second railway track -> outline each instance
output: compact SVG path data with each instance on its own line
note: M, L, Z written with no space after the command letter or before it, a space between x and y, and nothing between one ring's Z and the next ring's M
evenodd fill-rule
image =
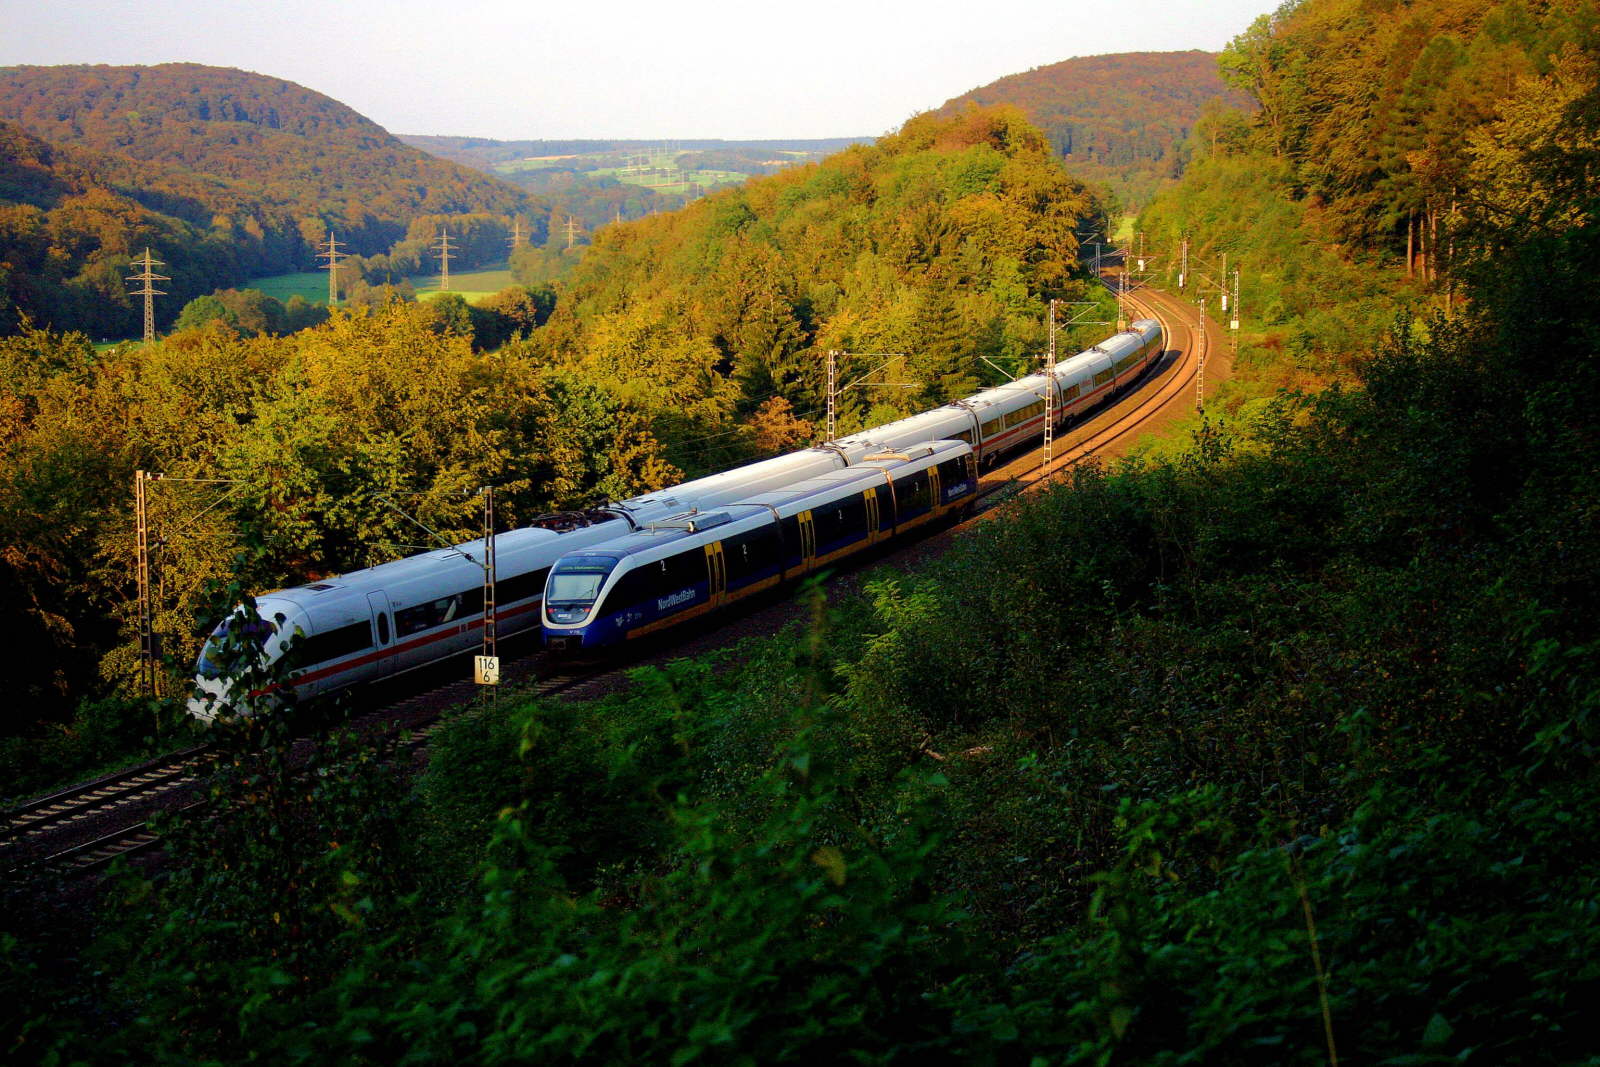
M7 813L5 829L0 832L0 870L50 870L75 874L102 868L116 858L157 848L160 840L145 824L158 808L192 808L198 804L187 797L211 752L200 746L31 801ZM1049 471L1041 469L1037 449L1006 465L989 477L983 495L992 506L1002 489L1013 487L1025 491L1056 472L1097 454L1181 409L1195 388L1199 365L1210 342L1207 323L1184 321L1179 312L1186 308L1167 297L1136 291L1128 299L1163 324L1169 357L1149 371L1144 382L1130 394L1091 415L1062 435ZM451 720L445 710L467 704L479 689L460 678L391 702L353 719L356 729L376 729L378 723L399 723L386 728L404 736L399 744L416 757L426 751L436 731ZM507 681L527 681L534 696L576 692L619 668L544 673L552 664L536 650L507 662Z

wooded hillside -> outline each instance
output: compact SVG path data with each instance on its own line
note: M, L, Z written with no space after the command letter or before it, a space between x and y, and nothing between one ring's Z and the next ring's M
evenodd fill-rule
M0 68L0 123L10 123L49 148L0 128L17 159L0 173L0 324L25 311L37 321L117 336L132 332L139 322L125 285L127 259L149 245L174 281L157 309L164 326L190 298L261 275L316 268L316 254L331 229L346 250L368 255L388 252L418 215L528 212L542 221L537 202L512 186L411 148L342 104L290 82L241 71L187 64L148 67L76 66Z
M1078 232L1104 222L1098 201L1051 158L1046 141L1015 109L994 107L950 116L923 114L872 146L856 146L817 165L790 169L705 198L680 211L601 230L573 276L551 321L533 340L551 360L570 361L592 380L617 382L627 392L653 394L665 417L697 422L750 411L776 398L807 417L820 413L824 355L829 348L862 354L844 365L842 382L867 374L890 388L860 388L845 395L841 426L853 426L928 407L1000 377L984 359L1015 370L1029 365L1043 346L1044 303L1051 297L1090 299L1086 273L1077 259ZM676 457L680 467L701 466L703 455ZM664 439L699 436L660 427Z
M1129 53L1075 58L1006 77L947 101L941 111L948 114L970 105L1015 104L1047 134L1052 147L1076 177L1108 186L1127 207L1142 207L1163 184L1179 176L1184 162L1184 142L1206 105L1214 99L1231 106L1247 105L1246 97L1222 83L1213 52Z

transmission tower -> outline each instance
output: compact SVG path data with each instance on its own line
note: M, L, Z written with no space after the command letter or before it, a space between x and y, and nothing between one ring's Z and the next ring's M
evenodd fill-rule
M569 251L574 245L578 226L574 217L569 214L565 226L565 230L567 242L566 247Z
M449 265L452 249L447 229L442 228L439 237L434 249L438 254L441 262L440 283L440 291L449 291Z
M509 239L510 250L514 252L524 244L524 237L521 230L520 217L513 218L513 232Z
M153 300L155 296L168 295L163 291L155 289L153 283L159 281L167 281L172 279L153 273L153 267L164 265L161 261L154 261L148 246L141 261L135 261L135 265L142 265L143 269L140 273L129 277L126 281L142 283L142 287L130 295L143 297L143 338L146 345L155 339Z
M328 303L331 308L338 302L338 280L339 260L350 254L339 249L335 235L329 230L327 249L317 254L316 258L328 260L322 268L329 272L329 280Z

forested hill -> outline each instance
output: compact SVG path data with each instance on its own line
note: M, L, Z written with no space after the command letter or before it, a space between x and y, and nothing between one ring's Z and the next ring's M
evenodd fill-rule
M150 244L175 280L165 310L175 314L187 298L258 275L315 267L317 249L332 229L346 250L370 255L387 251L419 215L528 212L537 202L511 185L412 148L343 104L293 83L248 72L190 64L0 68L0 116L56 150L23 149L25 176L11 163L0 181L0 247L6 250L0 285L0 316L13 304L38 320L110 333L125 331L134 313L124 293L127 256ZM51 247L66 249L67 257L46 254Z
M1091 291L1077 259L1077 231L1105 224L1095 197L1050 158L1047 142L1014 108L989 108L954 116L920 115L871 146L857 145L818 164L790 168L705 197L683 210L601 230L572 277L550 322L533 339L551 361L579 361L586 380L605 382L664 414L655 427L663 440L722 434L729 409L744 413L778 400L810 418L822 409L819 372L826 349L903 354L881 369L877 381L902 383L891 389L855 389L840 402L843 425L859 425L931 406L974 390L992 362L1020 371L1043 345L1042 309L1050 296L1087 300ZM707 445L668 457L686 469L707 463ZM846 371L852 378L870 370L870 361ZM697 435L681 428L699 421Z
M1182 168L1182 145L1208 102L1218 99L1233 106L1247 106L1247 98L1222 83L1214 52L1129 53L1075 58L999 79L948 101L941 110L948 113L971 105L1016 104L1046 133L1056 151L1079 178L1108 185L1127 206L1142 206L1163 183L1177 177Z
M1593 147L1583 144L1585 123L1592 123L1597 24L1592 0L1439 0L1405 5L1378 5L1339 0L1306 0L1254 21L1219 57L1225 77L1255 98L1253 113L1213 113L1201 118L1184 178L1150 206L1139 222L1168 284L1175 286L1180 248L1187 237L1191 268L1214 275L1225 254L1244 274L1245 339L1250 363L1273 361L1314 377L1350 377L1371 337L1392 324L1397 306L1458 314L1466 286L1476 284L1481 298L1506 291L1492 276L1508 269L1507 248L1566 237L1578 200L1600 186ZM1551 275L1536 291L1555 294L1557 280ZM1572 296L1593 303L1587 280Z

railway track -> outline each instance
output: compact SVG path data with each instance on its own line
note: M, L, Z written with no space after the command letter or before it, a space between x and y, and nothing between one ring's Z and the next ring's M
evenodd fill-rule
M161 839L145 825L151 812L165 803L182 811L198 806L198 802L175 803L200 777L212 750L200 746L31 801L7 813L5 829L0 832L0 871L80 874L102 869L116 859L156 849ZM1194 393L1200 363L1210 343L1206 324L1186 322L1178 312L1189 309L1168 297L1137 290L1128 298L1138 309L1162 322L1172 357L1148 372L1144 384L1064 434L1047 470L1033 451L993 473L979 493L985 511L1017 494L1036 487L1061 470L1103 451L1168 416ZM399 749L421 760L437 731L455 718L445 711L469 703L482 691L468 680L458 679L368 712L351 723L355 728L399 734ZM541 652L534 651L506 663L505 676L524 695L547 696L581 692L584 686L620 667L545 673L552 665Z
M1143 314L1158 320L1166 333L1169 358L1147 371L1145 381L1130 393L1084 420L1061 437L1047 469L1036 451L1003 468L1005 483L995 486L989 508L1048 480L1051 476L1092 456L1096 456L1192 406L1202 360L1207 356L1212 341L1205 321L1189 322L1179 315L1193 310L1170 297L1146 290L1133 290L1127 299Z
M162 797L197 782L213 749L200 747L33 801L7 814L7 830L0 840L0 868L15 874L30 872L75 875L103 869L114 860L155 849L162 839L146 822ZM364 716L351 725L371 730L375 722L421 700L458 706L468 703L478 688L471 683L454 682ZM434 714L387 733L398 734L397 749L414 759L422 759L437 732L458 716ZM597 670L551 674L519 688L519 695L552 696L577 689L602 672ZM29 839L60 832L63 825L97 819L94 836L68 844L48 845L43 850L26 848ZM525 661L544 658L535 652L519 661L526 673L534 673ZM176 805L173 810L188 811L199 807L198 800ZM298 738L294 744L310 744L310 738Z

